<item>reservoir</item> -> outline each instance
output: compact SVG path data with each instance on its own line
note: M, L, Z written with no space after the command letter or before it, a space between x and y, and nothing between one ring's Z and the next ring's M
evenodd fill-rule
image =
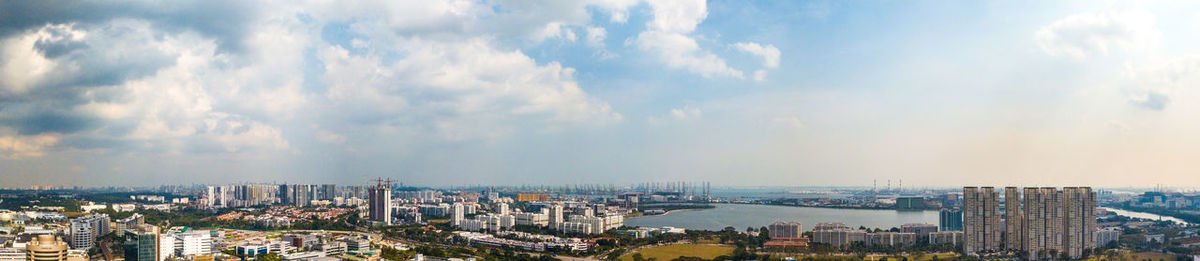
M907 223L925 223L938 225L939 212L934 210L918 211L907 211L864 209L844 209L742 204L714 204L718 208L711 209L677 212L665 215L627 218L624 225L646 227L662 227L666 226L697 230L720 230L730 225L742 232L748 227L760 228L776 221L796 221L801 222L805 231L809 231L815 223L832 222L842 222L848 226L856 228L860 226L885 229L897 227Z

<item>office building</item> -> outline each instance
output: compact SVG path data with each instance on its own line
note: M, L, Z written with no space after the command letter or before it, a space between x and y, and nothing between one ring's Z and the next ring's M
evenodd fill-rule
M173 254L179 257L187 259L193 258L196 256L204 256L212 254L212 242L211 231L203 230L196 230L193 231L175 234L173 235Z
M963 231L963 214L961 208L950 208L946 209L941 209L939 212L939 226L941 231Z
M159 241L161 240L159 230L157 227L149 225L142 225L135 228L125 230L125 237L126 241L124 245L124 250L125 260L130 261L158 261L165 257L160 254Z
M25 247L28 260L33 261L63 261L67 259L68 247L67 243L50 234L37 235L36 239L28 243Z
M994 187L964 187L963 191L964 205L963 213L964 233L964 251L968 254L975 254L983 252L1001 251L1001 238L1000 217L998 200L999 196Z
M1010 250L1018 250L1022 248L1023 236L1022 228L1023 226L1023 214L1021 208L1021 191L1016 187L1005 187L1005 211L1004 221L1005 223L1005 244L1004 248Z
M369 191L369 220L382 223L388 225L392 223L391 215L392 211L391 196L391 189L389 184L380 183L375 186L372 186Z
M768 226L768 230L769 236L772 239L797 238L802 237L803 230L802 229L802 224L798 222L774 222Z

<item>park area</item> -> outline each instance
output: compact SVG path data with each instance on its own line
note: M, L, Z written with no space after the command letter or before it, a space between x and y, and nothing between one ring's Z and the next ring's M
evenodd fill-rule
M654 247L643 249L636 252L623 255L619 259L623 261L631 261L636 260L634 256L639 254L642 259L647 260L653 258L657 260L671 260L676 258L685 256L692 257L697 257L705 259L712 259L722 255L728 255L734 250L733 246L716 245L706 244L677 244L673 245Z

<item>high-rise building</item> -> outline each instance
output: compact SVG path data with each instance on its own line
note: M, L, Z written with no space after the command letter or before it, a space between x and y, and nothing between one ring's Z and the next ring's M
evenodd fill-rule
M1095 211L1096 205L1095 196L1090 187L1064 187L1062 191L1063 225L1064 240L1063 245L1065 254L1072 258L1078 258L1082 256L1085 249L1094 248L1097 246L1095 242L1095 232L1097 228L1096 222Z
M1017 250L1021 249L1023 240L1022 226L1023 222L1021 207L1021 191L1016 187L1005 187L1005 219L1005 249L1012 250Z
M951 209L942 209L939 213L939 226L942 231L963 231L963 214L961 209L957 208L953 208Z
M159 261L161 256L159 252L161 249L159 248L160 234L157 227L149 225L144 225L127 230L125 235L126 241L124 245L124 250L125 260L130 261Z
M60 239L50 234L37 235L37 238L26 245L26 251L28 260L33 261L63 261L67 259L68 245Z
M507 203L500 202L495 204L496 212L496 214L502 215L506 215L510 214L509 211L509 207Z
M802 224L799 222L774 222L768 226L768 234L771 239L796 238L802 237Z
M391 212L392 207L391 202L391 193L390 184L385 184L381 183L370 188L369 195L369 219L372 221L381 222L385 224L391 224Z
M964 225L964 252L971 254L1001 250L1000 246L1001 242L1000 216L998 200L999 195L994 187L964 187L963 195L964 199L963 221Z
M71 220L70 230L71 234L71 238L70 242L72 247L76 249L89 249L95 246L96 239L108 233L110 225L110 221L107 214L94 214L81 217Z
M453 226L457 226L461 225L461 223L465 218L465 206L461 203L454 203L451 208L451 223Z
M548 214L549 216L549 220L548 222L551 229L557 229L564 221L563 210L564 212L564 207L560 205L555 204L555 205L550 206Z
M127 218L119 219L113 222L113 231L119 235L124 235L126 229L135 228L140 225L144 224L144 217L139 213L135 213Z

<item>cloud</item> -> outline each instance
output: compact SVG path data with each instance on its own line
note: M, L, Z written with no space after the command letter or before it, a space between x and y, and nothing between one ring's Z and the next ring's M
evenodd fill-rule
M697 25L707 17L706 3L702 0L696 1L649 1L654 16L647 24L647 30L639 34L635 41L636 46L641 50L654 53L669 67L682 69L698 74L707 78L720 77L744 78L744 73L727 65L723 59L708 51L701 48L694 38L687 35L696 29Z
M1155 26L1155 19L1154 15L1144 11L1125 11L1121 12L1110 12L1094 14L1079 14L1070 16L1054 22L1038 30L1035 34L1036 41L1040 48L1048 54L1058 56L1066 56L1081 59L1097 54L1106 55L1112 48L1131 49L1142 48L1156 44L1160 37L1160 33Z
M670 114L673 118L678 120L693 119L701 117L702 113L700 109L686 106L682 108L676 108L671 110Z
M604 41L607 36L607 32L605 28L599 27L586 27L587 38L586 43L590 46L599 48L603 48L605 46Z
M1153 91L1146 92L1146 94L1130 98L1130 102L1140 107L1157 111L1162 111L1170 102L1170 98L1165 94Z
M777 68L779 65L781 53L777 48L772 45L768 44L764 46L757 43L749 42L740 42L733 45L736 49L759 57L763 59L763 66L766 68Z
M1130 80L1131 92L1137 93L1128 99L1130 103L1140 107L1157 111L1162 111L1171 103L1173 94L1187 99L1187 95L1177 95L1189 91L1200 84L1200 56L1189 55L1177 57L1170 60L1159 62L1153 62L1142 65L1127 65L1125 76Z
M52 134L42 134L31 136L0 136L0 159L19 159L33 157L40 157L46 154L45 149L58 143L59 139L58 135Z

